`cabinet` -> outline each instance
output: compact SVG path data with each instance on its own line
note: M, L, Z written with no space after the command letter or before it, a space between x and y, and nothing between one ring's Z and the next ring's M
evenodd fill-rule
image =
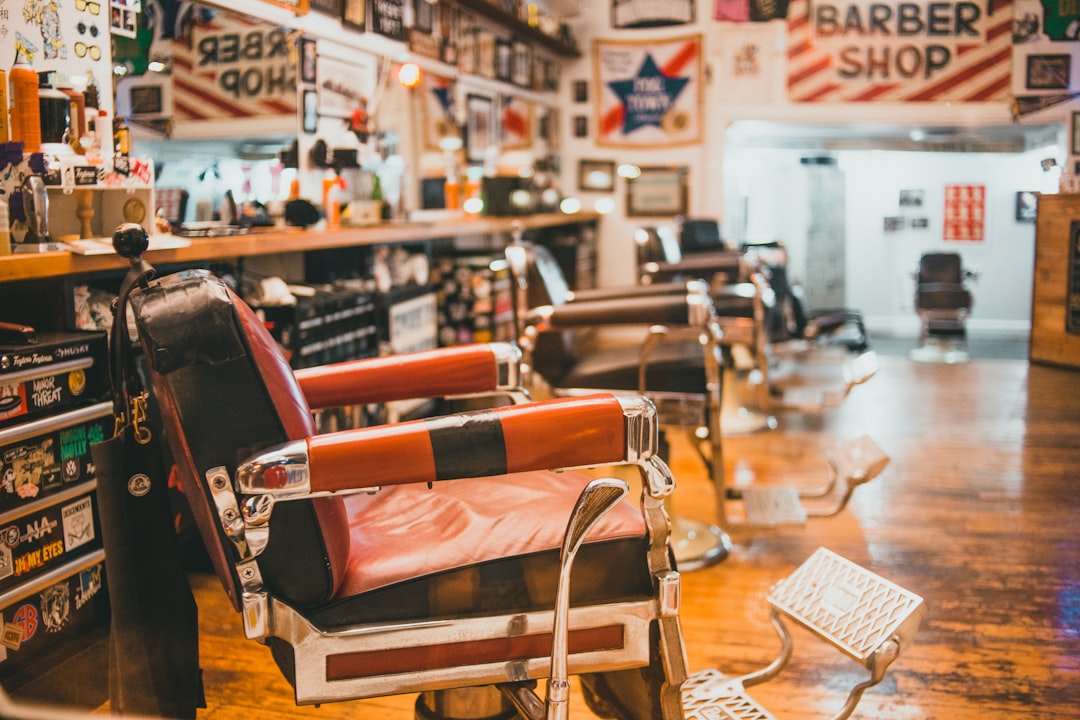
M1080 368L1080 194L1043 195L1038 201L1030 342L1029 347L1030 360Z

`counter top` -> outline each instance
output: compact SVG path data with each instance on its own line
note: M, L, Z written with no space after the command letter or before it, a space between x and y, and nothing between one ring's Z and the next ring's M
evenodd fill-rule
M435 221L390 223L366 227L343 227L332 230L276 230L221 237L191 238L188 245L147 250L146 258L151 264L160 265L310 250L391 243L404 243L462 236L509 232L520 222L527 230L594 221L601 217L594 213L563 214L552 213L517 217L482 217L471 219L457 217ZM127 268L128 262L116 254L97 254L83 255L65 251L0 256L0 282L80 274Z

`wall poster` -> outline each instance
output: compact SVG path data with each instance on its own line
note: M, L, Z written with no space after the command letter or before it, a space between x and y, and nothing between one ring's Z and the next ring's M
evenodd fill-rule
M611 0L611 15L612 27L621 29L626 28L641 28L688 24L693 22L695 18L694 0Z
M943 240L950 241L982 242L985 238L985 185L945 185Z
M597 145L611 147L659 147L692 144L700 140L702 132L701 109L703 103L701 43L701 35L688 35L665 40L631 41L594 41L594 60L597 130Z
M986 5L965 0L923 0L887 4L871 0L792 0L788 14L788 96L794 102L980 102L1009 100L1012 77L1012 2Z

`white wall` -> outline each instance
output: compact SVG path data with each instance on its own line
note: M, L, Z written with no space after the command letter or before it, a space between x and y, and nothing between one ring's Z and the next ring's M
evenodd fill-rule
M728 238L743 226L740 217L745 199L751 208L745 230L752 239L784 239L793 250L797 267L804 260L806 208L790 199L805 195L805 177L795 152L756 153L752 156L726 139L726 130L737 121L757 120L826 125L864 123L910 126L960 126L1005 125L1014 121L1009 103L789 103L785 93L785 23L732 24L713 21L711 5L698 3L698 19L694 25L645 30L613 30L610 24L610 3L582 3L582 14L572 22L584 58L565 65L560 88L563 136L564 192L580 195L586 208L600 196L576 192L576 171L578 158L610 159L638 164L686 165L690 173L690 215L720 218ZM848 173L847 282L848 304L861 307L877 329L907 333L917 328L911 304L911 271L921 251L960 244L940 241L944 184L979 183L987 185L987 239L979 245L961 247L966 261L981 268L982 278L975 288L975 308L969 327L1025 332L1029 321L1034 226L1014 221L1015 193L1019 190L1056 191L1056 180L1043 174L1038 162L1048 154L1038 151L1021 155L974 155L923 153L841 153L841 167ZM701 146L652 150L613 150L596 147L592 138L572 138L573 116L592 115L595 92L591 52L593 39L649 40L696 32L702 33L706 70L704 114L706 133ZM600 223L599 283L609 286L634 282L633 230L643 223L624 216L625 181L616 182L616 211ZM884 234L883 217L899 214L898 191L911 188L924 188L929 229ZM758 71L753 77L735 76L735 55L749 43L757 47ZM1067 103L1024 119L1033 122L1063 122L1072 107ZM574 79L590 82L590 104L575 104L570 94ZM1067 150L1053 153L1061 160Z
M969 325L974 330L1026 332L1029 325L1034 251L1034 224L1015 220L1016 192L1024 190L1054 192L1057 176L1043 172L1039 161L1056 151L1047 149L1014 154L857 151L834 152L846 181L846 304L862 309L872 330L908 335L917 332L918 322L914 313L912 273L923 251L961 252L966 267L980 270L980 277L973 287L975 302ZM806 153L788 150L731 149L727 160L742 169L729 184L729 191L747 196L747 240L783 240L790 249L793 274L797 280L807 255L805 172L798 159ZM983 242L947 242L942 239L944 188L946 184L982 184L986 186L986 236ZM900 190L923 190L922 207L900 207ZM908 226L898 231L885 232L885 217L903 217ZM926 229L909 227L912 217L927 218Z

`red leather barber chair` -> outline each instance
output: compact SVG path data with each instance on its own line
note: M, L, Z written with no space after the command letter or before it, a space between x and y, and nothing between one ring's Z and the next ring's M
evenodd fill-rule
M566 718L569 674L579 675L585 698L595 713L620 720L737 717L726 708L736 682L711 670L694 677L692 697L682 694L687 665L678 622L679 580L671 561L664 499L674 488L669 469L657 455L657 417L652 403L637 395L597 394L316 435L311 411L329 406L425 396L513 392L517 357L510 345L472 346L352 362L293 372L265 328L224 283L203 270L164 277L131 294L131 306L183 487L217 573L250 637L266 645L302 704L417 692L416 718ZM860 637L873 628L872 657L888 649L889 661L907 644L921 614L922 601L900 589L883 594L877 577L832 570L831 557L813 561L773 590L774 609L827 635L830 631L812 616L837 580L843 582L855 601L828 622L847 624ZM643 483L639 505L627 502L622 480L596 480L574 468L617 464L636 467ZM883 595L889 596L890 611L856 624L850 610L880 609ZM530 687L548 676L544 701ZM787 661L783 654L766 672L771 676Z
M315 435L311 411L322 407L426 396L496 391L512 380L504 346L479 346L345 364L293 373L254 313L219 280L198 270L167 277L132 295L132 306L184 490L218 574L243 619L247 636L266 644L303 704L419 691L417 717L436 718L443 691L477 695L475 703L495 703L494 717L513 717L514 711L499 693L459 689L503 683L511 697L550 670L561 545L574 502L589 485L589 475L552 470L627 462L641 470L644 489L640 507L621 500L597 526L580 552L567 614L568 672L583 675L591 694L626 718L680 718L679 688L686 671L677 620L678 578L669 559L663 497L672 490L671 474L655 454L655 415L647 400L606 396L507 407L430 420Z

